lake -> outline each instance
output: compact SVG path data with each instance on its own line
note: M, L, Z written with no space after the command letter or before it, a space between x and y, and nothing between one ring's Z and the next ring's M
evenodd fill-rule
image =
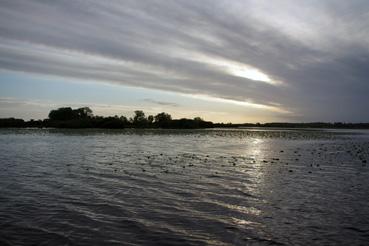
M72 130L50 129L0 129L0 245L365 245L369 240L369 162L369 131L339 130L316 130L262 129L167 130Z

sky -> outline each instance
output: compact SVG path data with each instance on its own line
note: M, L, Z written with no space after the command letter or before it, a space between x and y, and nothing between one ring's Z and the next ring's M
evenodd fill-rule
M75 107L90 106L96 115L132 115L134 110L143 110L148 114L167 112L175 118L192 118L197 116L216 122L313 122L318 121L369 122L369 4L367 0L275 0L121 0L117 1L79 0L70 1L26 0L0 0L0 118L13 117L28 119L45 119L51 109L68 106Z

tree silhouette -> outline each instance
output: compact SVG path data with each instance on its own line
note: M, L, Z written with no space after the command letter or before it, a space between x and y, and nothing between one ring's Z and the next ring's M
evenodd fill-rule
M61 121L70 120L74 118L74 114L72 108L70 107L63 107L55 110L51 110L48 116L49 116L49 119L55 121Z
M152 127L186 129L207 128L220 127L218 128L241 127L271 127L294 128L342 128L369 129L369 123L348 123L340 122L328 123L322 122L300 123L280 123L276 122L272 123L251 123L237 124L227 123L229 124L219 123L215 124L209 121L204 121L201 117L196 117L193 119L188 119L184 118L180 119L172 119L171 115L164 112L160 113L155 116L150 115L146 119L145 114L142 110L134 111L134 117L128 120L125 116L104 117L100 116L94 116L92 110L88 107L84 107L76 109L72 109L71 107L63 107L49 111L48 119L40 120L33 120L25 121L21 119L7 118L0 119L0 128L17 127L32 127L79 128L109 128L120 129L129 127L138 128L154 128Z
M88 118L93 116L93 114L92 110L88 107L81 107L83 108L79 108L73 111L77 114L78 119L79 118Z
M151 125L152 124L154 120L154 116L153 115L149 115L147 118L149 124Z
M154 124L158 127L169 127L171 123L172 119L171 115L167 113L163 112L158 114L154 117Z
M133 112L135 113L135 114L133 118L133 122L134 126L139 127L145 127L147 125L148 121L145 116L145 113L141 110L137 110Z
M64 121L77 119L81 119L88 118L93 116L92 110L88 107L84 107L73 110L71 107L63 107L55 110L51 110L48 116L50 120L55 121Z

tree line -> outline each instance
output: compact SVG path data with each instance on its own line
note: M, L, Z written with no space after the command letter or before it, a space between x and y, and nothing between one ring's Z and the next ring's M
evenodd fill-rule
M26 121L22 119L8 118L4 118L0 119L0 128L13 127L32 127L47 128L51 127L56 128L105 128L112 129L135 128L162 128L185 129L210 128L253 127L280 128L325 128L348 129L369 129L369 123L344 123L340 122L330 123L323 122L303 123L246 123L242 124L222 123L215 123L206 121L199 117L191 119L181 118L183 119L173 119L170 114L163 112L156 115L147 115L141 110L134 111L133 117L128 118L124 116L110 116L106 117L100 116L95 116L89 107L85 107L74 109L70 107L64 107L53 110L51 110L47 119L41 120L32 120Z
M88 107L84 107L76 109L72 109L71 107L63 107L49 111L48 119L40 120L35 120L25 121L21 119L10 118L4 119L0 119L0 127L43 127L66 128L107 128L111 129L134 128L186 128L190 129L203 128L211 128L215 125L212 122L203 120L199 117L195 117L194 119L188 119L184 118L180 119L172 119L170 114L163 112L156 115L147 115L141 110L134 111L134 116L129 118L125 116L110 116L106 117L93 115L93 111Z

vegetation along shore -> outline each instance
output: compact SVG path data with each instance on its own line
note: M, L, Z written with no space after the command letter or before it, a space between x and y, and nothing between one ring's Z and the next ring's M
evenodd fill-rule
M19 128L31 127L48 128L105 128L112 129L135 128L163 128L178 129L217 128L252 127L262 127L269 128L273 127L290 128L314 128L357 129L369 129L369 123L349 123L337 122L331 123L323 122L301 123L287 123L283 122L263 123L245 123L241 124L225 123L214 123L210 121L206 121L199 117L191 119L183 118L174 120L170 114L163 112L156 115L146 115L143 111L139 110L134 111L134 116L129 118L125 116L110 116L106 117L93 115L92 111L89 107L85 107L74 109L70 107L63 107L53 110L51 110L47 119L39 120L27 120L12 118L0 118L0 128L12 127Z

